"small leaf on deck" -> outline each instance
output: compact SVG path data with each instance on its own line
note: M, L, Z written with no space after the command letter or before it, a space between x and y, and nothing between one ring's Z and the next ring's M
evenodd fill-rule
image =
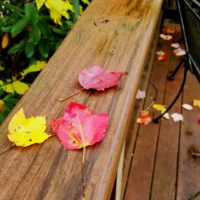
M193 107L189 104L183 104L182 107L186 110L193 110Z
M136 122L141 125L145 125L149 124L152 120L151 115L150 117L150 112L146 110L145 111L141 111L141 113L137 118Z
M193 106L200 108L200 100L198 99L193 99Z
M173 113L171 116L175 122L182 121L184 120L183 115L178 113Z
M138 90L136 97L136 99L141 100L139 99L144 99L146 96L146 92L141 90Z
M165 40L171 40L173 37L170 35L166 35L162 33L161 35L160 33L160 38L164 39Z

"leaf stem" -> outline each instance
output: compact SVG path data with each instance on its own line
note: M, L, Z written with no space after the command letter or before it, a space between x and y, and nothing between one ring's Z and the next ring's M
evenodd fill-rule
M84 174L83 170L84 168L85 158L86 150L86 146L83 147L82 162L82 200L85 200L85 185Z
M86 147L84 145L83 150L82 163L83 165L85 161L85 159Z
M67 100L74 96L78 94L82 91L86 89L85 88L81 88L81 89L70 95L66 97L62 98L59 99L60 102Z

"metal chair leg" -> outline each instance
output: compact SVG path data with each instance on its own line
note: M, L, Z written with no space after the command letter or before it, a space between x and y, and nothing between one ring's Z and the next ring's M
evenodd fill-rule
M169 72L168 77L167 75L167 79L171 81L175 79L175 76L181 67L182 65L185 61L184 57L183 60L182 58L178 65L173 71Z
M176 102L181 94L183 90L186 80L187 75L188 67L185 66L184 73L184 75L182 83L180 88L179 91L174 99L167 109L159 116L153 119L152 121L155 123L159 123L161 118L169 111Z

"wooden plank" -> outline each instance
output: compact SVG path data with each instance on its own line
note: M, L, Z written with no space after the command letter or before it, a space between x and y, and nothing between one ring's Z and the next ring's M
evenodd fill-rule
M137 117L140 113L140 112L144 106L145 100L143 99L141 100L136 100L133 110L131 121L130 121L128 130L126 138L124 165L123 170L122 189L122 197L123 197L125 192L128 180L129 173L132 159L132 154L135 144L139 125L135 123L136 116ZM154 33L154 38L151 47L148 59L143 72L140 85L139 88L141 90L147 91L148 86L151 72L153 64L155 51L156 47L157 47L158 35L160 31L160 23L162 18L162 14L161 13L160 19L157 25L157 29L155 35Z
M129 175L129 180L126 193L125 199L170 199L175 193L176 170L177 162L177 155L179 132L179 125L172 122L173 121L161 120L160 126L156 126L148 125L148 127L142 127L138 132L138 136L136 140L136 146L133 153L133 158L131 171ZM177 92L180 86L181 81L182 73L179 73L175 81L171 82L166 81L166 77L167 73L175 67L179 63L179 59L174 56L171 49L170 44L174 41L166 41L160 40L158 46L159 49L166 51L169 55L169 59L166 63L161 63L154 59L154 68L152 72L152 76L150 82L154 83L158 90L158 98L157 102L169 105L173 99ZM180 38L180 29L181 28L177 27L177 34L173 40L176 41ZM180 98L178 104L170 112L170 113L178 109L180 110ZM153 95L148 95L147 98L149 98ZM171 141L172 136L175 138ZM151 86L148 87L152 90ZM166 159L170 157L170 160Z
M152 123L147 126L140 126L139 130L138 130L135 148L133 153L133 157L132 164L126 191L125 198L127 200L135 199L140 200L146 200L150 198L151 190L152 176L153 178L154 163L156 152L157 143L160 126L160 124L154 124ZM162 103L164 99L164 93L166 86L165 82L166 78L168 72L169 62L158 62L156 56L154 58L154 65L153 69L151 73L152 73L148 89L145 105L146 108L152 101L150 97L155 97L155 91L151 84L155 85L158 91L157 103L158 102Z
M195 110L189 111L182 110L184 118L184 122L181 125L179 157L178 180L177 190L177 194L176 199L179 200L187 200L191 199L200 200L199 194L196 198L192 198L200 189L200 183L199 179L200 173L200 166L199 162L200 160L199 156L194 156L200 152L200 141L199 136L200 130L200 126L197 121L197 118L200 114L198 107L193 109ZM192 104L193 98L200 99L200 95L199 90L200 90L200 86L198 82L193 75L189 71L188 75L186 85L184 89L183 103Z
M83 92L71 100L86 104L97 112L102 112L106 111L109 113L110 125L105 140L101 143L92 148L87 149L85 163L83 170L85 176L86 186L86 199L109 199L116 172L120 154L130 119L131 109L134 103L135 96L141 74L149 47L160 12L162 0L145 0L141 1L119 0L94 0L87 10L65 40L26 94L5 121L0 129L0 149L7 149L10 145L7 138L7 125L13 115L21 107L23 107L27 116L36 115L44 115L48 116L48 124L52 119L63 115L63 110L69 102L60 103L58 99L80 88L77 82L77 78L79 71L87 66L96 65L103 65L107 70L128 71L128 75L124 77L121 83L122 90L111 89L104 92L95 92L91 93ZM81 171L82 171L81 161L82 151L75 152L64 150L59 143L56 138L52 138L41 145L36 145L25 149L19 148L15 148L0 157L1 170L0 173L0 199L12 200L25 199L81 199L82 193ZM104 19L109 20L108 23L103 23ZM47 131L51 133L49 125Z
M172 120L162 120L160 129L159 134L157 149L155 163L154 172L151 195L151 200L171 200L175 198L176 191L177 169L178 151L179 143L180 123L176 123ZM169 105L177 94L181 84L183 77L183 69L177 73L174 81L167 81L167 86L166 88L164 104ZM173 70L179 63L180 59L174 56L171 49L168 46L168 53L170 57L169 66L169 70ZM182 99L180 96L176 103L169 112L169 114L176 112L181 113L181 107ZM174 40L164 46L169 45L173 42L177 42L180 38L180 28L176 26L177 28L176 35L172 38Z

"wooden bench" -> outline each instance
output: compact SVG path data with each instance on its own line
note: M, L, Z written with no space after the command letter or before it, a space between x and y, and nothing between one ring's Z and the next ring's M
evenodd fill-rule
M51 120L62 116L65 107L69 104L70 100L87 105L97 112L108 112L110 123L104 141L92 147L87 149L84 167L83 169L86 185L85 191L86 195L86 200L97 200L109 199L110 197L118 166L120 156L125 139L127 130L129 124L137 90L140 79L160 13L163 1L159 0L94 0L51 59L44 70L40 74L29 90L23 97L2 125L0 129L0 150L7 149L11 145L7 138L7 126L12 116L22 107L23 107L27 116L38 115L48 116L48 133L52 133L49 124ZM0 156L0 199L5 200L37 199L68 200L77 200L82 198L82 179L81 175L82 167L81 163L82 151L68 151L63 148L55 137L50 139L41 145L36 145L26 148L14 148ZM127 72L129 74L123 77L120 85L120 89L113 88L102 92L84 92L63 103L59 102L59 98L70 94L81 87L77 82L78 75L81 69L93 65L101 65L108 70Z

